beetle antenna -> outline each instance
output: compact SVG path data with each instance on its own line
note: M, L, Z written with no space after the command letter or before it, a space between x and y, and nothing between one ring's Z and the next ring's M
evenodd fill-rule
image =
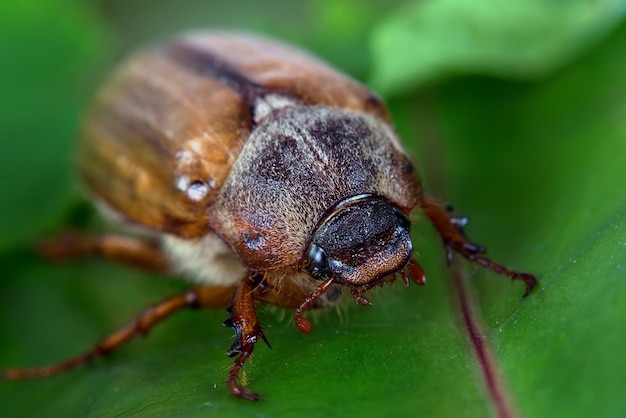
M331 277L320 284L313 292L310 296L306 298L294 312L294 319L296 326L298 330L306 334L310 333L312 326L309 320L303 317L303 311L308 308L329 289L331 285L335 282L335 278Z

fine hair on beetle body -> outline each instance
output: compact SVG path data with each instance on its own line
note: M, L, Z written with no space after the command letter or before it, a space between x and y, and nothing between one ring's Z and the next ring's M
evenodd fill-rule
M358 304L371 305L365 294L374 288L399 279L404 285L425 283L424 273L413 253L410 216L422 211L440 234L449 261L453 253L525 284L525 297L537 283L534 275L513 271L483 256L485 249L468 241L463 232L467 218L457 216L426 193L391 124L391 118L383 101L367 88L302 51L269 38L242 33L201 31L188 33L163 44L139 51L115 69L96 97L78 145L78 172L89 196L96 205L125 226L149 232L144 235L70 233L48 240L40 248L45 256L58 260L94 255L150 270L177 275L191 283L190 290L164 299L84 353L48 367L6 369L2 375L9 380L54 375L110 353L183 308L227 308L229 316L223 324L235 330L235 340L226 354L235 358L226 379L231 394L252 401L261 397L246 387L241 372L260 339L269 344L255 311L258 302L294 310L293 317L297 330L308 334L313 327L303 313L310 309L338 306L342 294L350 294Z

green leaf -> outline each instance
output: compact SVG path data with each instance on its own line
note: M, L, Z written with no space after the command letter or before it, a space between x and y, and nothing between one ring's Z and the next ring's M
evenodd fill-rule
M87 104L90 94L86 75L92 72L101 61L95 51L102 56L103 31L95 23L87 8L70 7L67 1L53 1L27 0L14 3L3 3L0 7L0 54L2 61L0 68L0 134L0 189L3 203L0 207L0 248L33 236L58 217L73 192L71 180L73 174L72 153L80 116Z
M532 79L543 76L567 63L604 37L620 20L626 10L626 3L622 0L611 0L592 2L581 0L553 1L537 0L477 0L473 1L455 0L424 1L416 0L397 10L379 25L372 37L374 60L372 84L386 94L405 91L409 88L448 74L475 73L522 79Z
M550 77L538 82L509 82L485 77L457 78L391 102L396 124L431 194L454 204L457 212L471 216L468 234L474 241L487 246L493 259L539 275L540 285L526 300L519 300L523 287L460 260L448 270L439 240L423 218L416 215L415 244L429 280L426 286L388 287L374 291L372 308L361 307L347 298L341 309L307 313L314 325L311 335L302 335L294 328L289 312L260 305L260 316L272 350L260 343L245 370L250 387L266 396L262 403L249 403L230 396L224 383L231 360L223 354L232 342L232 330L219 326L228 314L220 310L181 313L106 359L68 373L48 379L0 383L0 406L6 416L273 416L375 416L484 417L497 411L458 307L459 284L450 278L450 271L460 271L472 316L484 339L506 407L521 417L625 416L626 409L621 391L626 362L620 354L626 340L620 320L626 316L626 164L626 98L626 25L622 24L609 38ZM1 228L15 237L0 251L0 367L46 365L82 351L156 301L182 291L186 285L93 259L53 265L13 243L53 220L45 205L60 207L69 203L50 203L44 190L29 208L19 201L2 198L2 216L13 216ZM69 174L55 184L50 167L12 149L4 160L54 184L45 185L71 190ZM70 58L80 35L93 29L77 25L75 35L58 44L52 30L46 54ZM64 124L49 124L47 153L57 145L70 155ZM0 183L3 197L24 192L28 178L16 174L13 181ZM0 114L0 128L19 117L30 128L29 107ZM40 76L41 92L58 85L57 79ZM0 77L1 88L19 92L20 86ZM43 93L40 100L53 111L55 100ZM78 72L84 63L79 58L65 71ZM19 18L35 27L30 14ZM29 89L30 77L19 81ZM38 138L25 132L23 138Z

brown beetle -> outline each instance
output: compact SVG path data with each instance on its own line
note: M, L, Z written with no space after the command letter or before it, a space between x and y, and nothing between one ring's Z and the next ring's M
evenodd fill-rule
M58 259L92 254L162 272L177 273L197 284L190 290L162 301L85 353L60 364L39 368L5 370L7 379L48 376L103 356L182 308L229 307L230 317L224 324L233 327L237 336L227 355L236 357L229 374L228 386L233 395L255 401L260 397L240 384L239 374L259 338L266 341L255 312L255 300L293 309L296 326L301 332L310 333L311 323L302 315L305 309L332 306L347 288L360 304L369 304L363 293L398 276L408 286L409 278L423 284L422 268L412 258L409 215L419 209L429 217L445 243L449 258L453 250L470 260L525 283L526 296L537 282L533 275L512 271L482 256L484 249L468 242L462 231L467 218L457 217L423 193L420 183L394 132L385 105L371 91L302 52L264 38L240 34L203 32L190 34L158 48L139 53L123 65L102 90L89 117L79 151L80 172L90 194L106 215L142 233L137 236L68 234L43 245L43 253Z

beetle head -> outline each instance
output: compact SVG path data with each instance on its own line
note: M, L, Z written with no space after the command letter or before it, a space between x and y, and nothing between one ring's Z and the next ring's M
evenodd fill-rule
M405 267L411 258L412 244L410 237L410 223L406 216L394 205L386 199L370 195L363 195L348 199L339 204L320 224L314 234L308 249L305 267L311 276L319 280L323 280L333 277L338 283L354 288L370 286Z

